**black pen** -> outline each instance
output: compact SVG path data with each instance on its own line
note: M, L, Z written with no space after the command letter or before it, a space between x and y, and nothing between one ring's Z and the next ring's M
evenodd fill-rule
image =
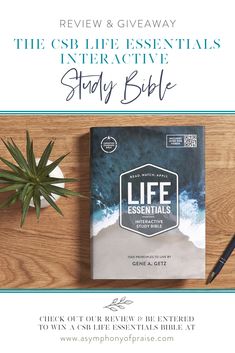
M235 234L234 234L230 242L229 242L222 255L219 259L218 261L209 275L207 279L206 284L208 284L212 282L219 273L228 259L232 253L235 247Z

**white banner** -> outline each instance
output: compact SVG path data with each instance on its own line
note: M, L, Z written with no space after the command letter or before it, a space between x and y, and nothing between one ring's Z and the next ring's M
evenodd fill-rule
M206 2L202 0L190 2L190 7L187 0L169 1L155 1L133 2L123 1L111 2L106 0L78 2L73 0L50 2L44 0L33 4L28 0L5 3L0 13L0 48L1 52L0 63L1 91L0 108L1 112L14 111L171 111L202 111L235 110L234 99L234 83L235 77L234 64L235 60L233 18L233 1L220 1Z
M208 350L214 353L220 353L226 346L229 350L233 345L234 315L234 294L182 293L175 294L169 293L151 293L145 295L138 293L118 293L48 294L35 294L23 293L18 295L17 300L15 294L1 294L0 309L1 313L0 322L1 337L0 344L0 350L9 353L22 349L25 353L47 351L52 348L55 352L77 352L82 349L86 352L93 352L98 349L107 352L111 350L115 352L123 351L149 349L166 353L174 351L197 353L199 349Z

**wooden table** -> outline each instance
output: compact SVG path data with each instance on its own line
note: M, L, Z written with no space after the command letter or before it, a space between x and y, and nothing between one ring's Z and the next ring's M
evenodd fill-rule
M89 196L89 127L94 126L176 125L206 125L206 223L207 245L206 267L208 273L225 247L235 229L235 117L231 116L115 116L0 116L0 137L12 137L23 148L25 137L25 130L28 129L34 139L36 154L39 155L50 139L56 138L56 143L52 158L56 158L66 152L71 152L61 164L65 177L78 177L81 181L77 184L70 184L71 188ZM58 204L64 212L63 219L51 208L43 209L41 216L40 223L37 223L34 211L30 210L25 226L20 228L20 209L18 204L12 208L0 211L0 288L152 288L235 288L235 252L231 257L216 280L209 286L205 287L205 280L90 280L89 199L69 198L71 199L60 199ZM9 154L0 142L0 155L9 158ZM4 196L0 195L0 202Z

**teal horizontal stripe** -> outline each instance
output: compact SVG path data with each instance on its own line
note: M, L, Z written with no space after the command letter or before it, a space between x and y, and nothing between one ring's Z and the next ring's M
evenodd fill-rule
M132 294L139 293L141 294L146 293L177 293L177 294L181 293L185 294L186 293L207 293L205 294L214 293L224 293L228 294L235 293L235 289L0 289L0 294L13 293L13 294L34 293L43 293L50 294L54 293L58 294L62 293L69 294L73 294L75 293L80 294L87 293L85 294L104 293L134 293Z
M191 114L195 115L200 114L214 115L221 114L235 114L235 110L229 110L225 111L221 110L217 111L209 110L156 110L129 110L124 111L116 110L104 110L106 111L98 110L79 110L75 111L59 110L24 110L20 111L16 110L0 110L0 114L2 115L6 114L11 115L20 115L39 114L46 115L44 114L50 115L59 114L74 115L79 114L87 115L91 114L102 115L116 114L114 115L136 114L140 115L145 114Z

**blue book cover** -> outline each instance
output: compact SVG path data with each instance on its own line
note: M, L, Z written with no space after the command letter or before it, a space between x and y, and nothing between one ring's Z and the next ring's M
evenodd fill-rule
M91 129L91 241L92 279L172 279L205 278L205 177L204 154L204 128L200 126L160 126L156 127L103 127Z

